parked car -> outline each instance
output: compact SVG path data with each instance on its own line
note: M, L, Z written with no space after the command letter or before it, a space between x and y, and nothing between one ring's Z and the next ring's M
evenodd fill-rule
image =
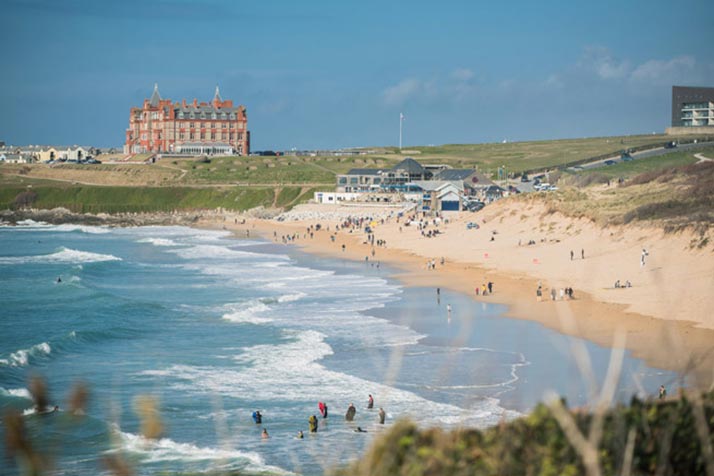
M613 160L607 160L603 163L606 165L611 166L609 165L614 165L616 162Z
M485 203L478 201L472 201L467 204L466 207L469 211L474 212L479 211L485 207Z
M666 143L665 146L666 149L676 148L678 144L677 143L676 141L670 141Z
M521 182L528 182L530 181L529 177L525 174L524 173L521 177Z
M472 222L468 222L467 225L467 229L478 229L481 227L479 227L478 223Z

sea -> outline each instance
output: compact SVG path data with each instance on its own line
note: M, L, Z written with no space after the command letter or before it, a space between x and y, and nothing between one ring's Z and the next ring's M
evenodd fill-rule
M179 227L115 228L25 221L13 226L0 226L0 412L20 411L26 435L35 451L42 455L48 474L69 475L111 474L107 461L122 461L137 475L240 474L248 475L321 474L359 458L374 439L405 417L425 428L486 427L523 415L545 398L564 397L570 406L591 404L605 379L612 352L593 343L561 335L534 322L504 317L505 309L446 289L410 288L391 278L393 270L373 262L358 262L305 255L295 247L260 239L231 236L228 232ZM675 373L651 367L625 352L614 398L625 403L634 395L655 395L659 386L677 381ZM28 383L33 377L46 381L54 414L35 413ZM147 438L140 410L148 398L153 402L163 429L157 438ZM89 402L83 416L70 413L69 396L79 383L89 389ZM22 475L22 463L6 454L0 462L2 475ZM319 432L308 434L308 417L318 415ZM345 422L344 413L352 402L357 410L354 422ZM328 418L320 417L318 401L328 404ZM379 407L387 413L384 426L378 422ZM256 409L264 416L260 425L251 416ZM374 409L366 408L369 395L374 397ZM6 424L0 425L0 438L5 439Z

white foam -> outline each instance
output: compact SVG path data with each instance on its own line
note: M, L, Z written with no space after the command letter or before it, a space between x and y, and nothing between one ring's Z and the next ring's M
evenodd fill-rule
M186 259L223 259L230 258L234 259L239 258L267 258L273 261L277 259L286 261L290 259L288 256L284 255L258 253L252 252L235 250L228 247L214 244L200 244L187 248L172 250L178 255Z
M105 234L111 232L111 228L107 227L97 226L80 225L68 224L62 224L51 227L53 231L67 232L80 231L84 233L93 234Z
M246 395L260 395L262 400L280 402L290 401L297 403L320 401L328 401L335 405L346 405L354 399L354 395L364 393L366 388L379 399L379 405L390 409L391 413L399 417L408 416L426 425L465 425L481 427L497 423L502 417L510 418L519 414L501 408L496 399L480 399L469 403L470 407L465 409L452 405L431 401L405 390L326 369L319 361L333 352L331 347L324 341L325 335L314 331L303 331L296 333L288 333L289 339L285 342L275 345L259 345L244 349L243 353L235 357L236 369L227 368L175 365L165 369L143 371L141 375L166 378L166 385L181 391L213 395L218 394L240 398Z
M109 261L121 261L121 258L108 254L102 254L61 247L54 253L45 255L10 257L0 257L0 263L12 264L33 263L87 263Z
M24 366L28 365L30 358L39 356L48 355L51 353L51 346L46 341L33 346L28 349L22 349L12 353L10 355L7 359L0 359L0 364L15 367Z
M139 243L149 243L155 246L167 247L170 246L177 246L178 244L173 240L165 238L144 238L136 241Z
M9 389L5 389L0 387L0 395L16 397L19 398L32 399L30 392L25 388Z
M120 450L140 455L145 463L155 463L172 461L187 462L193 462L217 460L223 463L230 460L234 460L235 464L245 471L256 472L269 472L273 474L294 474L273 466L267 465L258 453L227 449L200 447L190 443L180 443L167 438L151 440L138 435L114 429L119 441L120 447L109 452Z
M267 317L262 317L258 314L271 310L269 306L260 300L251 300L251 301L237 305L229 306L231 307L235 306L234 309L239 306L243 309L236 310L223 314L222 318L232 322L242 323L263 324L272 322L272 319Z
M284 295L279 297L277 301L281 303L291 302L299 300L307 296L307 294L303 292L296 292L296 293Z

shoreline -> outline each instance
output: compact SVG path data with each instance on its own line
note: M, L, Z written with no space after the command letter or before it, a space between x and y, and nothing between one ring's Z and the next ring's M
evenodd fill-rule
M609 302L602 298L603 292L592 292L574 285L574 300L552 301L546 298L550 285L563 286L564 281L551 278L543 273L544 301L536 303L534 291L541 280L526 272L512 270L495 262L489 267L475 260L453 258L461 255L462 249L444 250L446 261L442 267L438 258L436 269L426 270L426 260L436 258L418 246L426 242L437 243L443 238L405 241L394 244L398 226L394 223L382 225L378 235L390 236L386 247L375 247L375 256L371 256L372 246L365 243L365 233L340 231L332 243L330 237L338 220L315 218L282 222L219 210L176 214L170 213L107 215L76 214L63 210L33 210L0 214L0 219L11 224L26 219L55 223L74 223L115 226L185 226L214 229L224 229L242 237L247 232L256 233L268 242L275 242L273 234L296 234L300 238L288 244L297 246L307 253L333 258L344 258L354 261L363 261L365 257L388 264L394 272L389 276L410 287L443 288L459 292L478 302L502 304L507 307L506 317L536 322L560 333L585 339L607 348L612 348L616 332L623 331L626 337L625 348L650 366L677 372L686 376L687 385L706 390L714 383L714 328L693 320L667 319L635 311L625 303ZM445 236L449 237L475 215L460 216L445 228ZM493 295L475 295L474 287L489 281L495 283ZM703 301L694 302L705 313L714 313L714 297L705 296ZM304 237L307 227L321 223L324 229L314 232L313 238ZM538 271L554 268L543 266ZM342 243L346 245L345 251L340 250ZM520 246L513 253L523 252ZM485 222L487 217L476 215Z
M360 262L367 258L387 265L394 271L390 277L409 287L442 288L462 293L475 301L506 305L507 310L504 317L532 321L563 334L585 339L603 347L612 348L616 334L621 331L626 336L625 349L651 366L680 373L690 387L708 389L714 380L714 329L705 328L693 321L663 319L634 312L625 304L600 301L594 294L575 288L574 300L550 301L545 292L543 302L536 302L534 292L540 280L523 273L517 273L487 268L476 263L447 259L443 267L437 259L436 270L426 270L426 261L432 258L402 247L374 247L375 255L370 255L373 247L365 242L364 232L338 232L333 243L330 238L336 222L325 220L307 220L290 222L247 218L245 223L230 223L226 220L200 219L195 226L232 231L237 236L254 233L270 242L280 242L279 238L285 234L298 234L299 238L288 243L307 253L332 258L342 258ZM494 294L485 296L475 294L474 286L489 282L494 282ZM320 223L325 228L313 232L313 239L306 235L307 227ZM331 233L326 230L326 225L330 225Z

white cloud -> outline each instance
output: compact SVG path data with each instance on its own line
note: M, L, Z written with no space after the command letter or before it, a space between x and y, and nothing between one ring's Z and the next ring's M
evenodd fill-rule
M465 82L473 79L475 75L474 72L466 68L458 68L451 73L451 77L456 80Z
M424 88L424 83L417 79L409 78L403 80L396 85L386 88L383 92L383 97L386 103L392 105L400 105L421 92Z
M629 75L631 70L631 66L629 61L616 59L607 48L594 46L586 48L583 56L578 64L583 68L594 71L598 77L605 80L620 79Z
M686 55L673 58L669 60L650 60L636 67L633 71L630 78L634 81L640 81L654 83L671 83L681 79L691 78L693 72L697 64L695 59L691 56Z

